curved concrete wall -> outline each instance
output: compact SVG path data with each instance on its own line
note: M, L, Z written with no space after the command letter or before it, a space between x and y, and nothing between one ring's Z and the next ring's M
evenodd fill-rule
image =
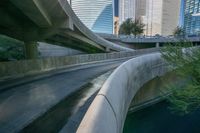
M15 77L19 77L33 74L40 73L47 71L56 70L63 68L69 67L70 66L86 64L92 63L99 62L99 61L104 62L107 60L112 60L117 59L134 56L138 56L144 54L146 54L159 51L159 49L157 48L153 48L151 49L147 49L139 50L131 52L115 52L111 53L93 54L76 55L72 56L54 57L50 57L41 59L31 60L24 60L16 61L4 62L0 62L0 80L3 79L11 78Z
M139 89L147 82L157 76L163 75L169 70L167 66L162 58L160 53L150 54L141 56L130 60L126 62L119 67L115 70L104 84L100 91L89 108L80 125L77 131L79 133L118 133L122 132L125 119L130 105L133 98Z
M67 0L58 0L60 4L60 5L71 20L71 21L76 28L84 35L88 38L96 43L101 46L106 47L104 48L109 49L117 51L134 51L131 49L127 48L117 45L102 38L94 33L85 26L75 14L71 8L71 6L69 5Z

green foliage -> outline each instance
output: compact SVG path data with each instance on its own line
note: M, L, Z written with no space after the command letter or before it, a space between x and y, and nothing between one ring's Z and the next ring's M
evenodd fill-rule
M21 42L17 40L1 35L0 36L0 61L18 60L26 58L24 56L24 44Z
M119 30L119 34L130 35L132 34L136 36L137 35L141 35L144 31L144 27L145 25L141 22L142 21L138 19L134 21L130 18L127 19L127 20L122 23Z
M173 90L173 94L169 96L168 100L169 100L170 104L171 102L169 109L170 107L171 111L180 115L184 115L190 113L194 111L200 107L200 86L196 84L190 83L188 85L183 88L174 88Z
M174 36L184 36L185 35L185 31L184 31L183 27L181 27L177 26L173 33Z
M168 97L168 101L172 104L170 104L170 109L174 112L183 115L190 113L194 111L200 107L200 52L199 48L195 47L192 47L192 43L185 41L181 41L181 42L174 44L169 44L162 49L162 57L168 62L171 67L176 68L174 71L177 75L184 78L188 78L188 80L187 85L181 87L174 86L170 87L172 93L173 94Z

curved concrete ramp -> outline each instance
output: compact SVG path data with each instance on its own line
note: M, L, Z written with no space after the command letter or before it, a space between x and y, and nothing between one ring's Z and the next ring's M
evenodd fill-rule
M141 87L146 83L157 76L161 76L165 74L165 73L169 71L167 65L161 57L160 53L151 54L142 56L130 60L124 63L114 71L104 84L94 100L89 108L82 121L76 133L121 133L123 130L124 121L125 121L128 110L132 100Z
M94 33L85 26L75 14L71 8L71 6L69 5L67 0L58 0L61 6L65 12L69 17L70 18L72 19L72 22L76 27L82 34L96 43L102 46L106 49L108 50L111 49L109 50L122 51L132 51L132 49L127 48L120 46L117 45L113 43L102 38Z
M2 0L0 7L0 14L1 18L0 25L0 34L4 34L15 38L23 41L27 43L32 42L41 41L51 39L53 40L57 46L56 42L65 44L62 46L71 47L69 46L79 49L84 47L88 47L88 49L98 49L100 51L132 51L131 49L120 46L105 40L94 33L87 28L79 19L75 14L69 5L67 0L27 0L22 2L18 0ZM74 44L73 41L77 41L79 43ZM59 42L60 37L64 39ZM54 37L56 38L54 41Z

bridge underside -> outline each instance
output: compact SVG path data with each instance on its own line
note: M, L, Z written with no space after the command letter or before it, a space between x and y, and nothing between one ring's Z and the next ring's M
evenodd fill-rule
M0 3L0 14L1 18L0 25L0 34L6 35L24 42L28 45L33 42L41 41L54 43L56 45L62 45L60 46L68 47L79 50L89 53L95 53L104 52L106 48L99 45L89 39L80 32L74 25L70 23L70 19L64 12L57 9L57 8L61 8L58 4L57 0L50 0L46 7L50 3L54 5L52 9L44 8L40 7L41 1L37 0L33 0L27 1L23 3L16 0L2 0ZM52 21L52 19L57 19L56 21ZM46 9L50 10L52 11L46 11ZM50 16L47 12L52 14Z

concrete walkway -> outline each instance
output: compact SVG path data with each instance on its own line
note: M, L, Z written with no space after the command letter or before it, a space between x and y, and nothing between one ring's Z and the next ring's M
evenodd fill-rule
M1 93L0 94L0 133L8 133L17 132L24 128L25 126L29 124L35 119L40 116L53 106L73 92L77 91L80 87L92 80L92 79L105 72L113 69L120 65L120 64L126 60L122 60L118 61L115 61L97 64L90 67L74 70L55 75L31 82L26 83L19 85Z

